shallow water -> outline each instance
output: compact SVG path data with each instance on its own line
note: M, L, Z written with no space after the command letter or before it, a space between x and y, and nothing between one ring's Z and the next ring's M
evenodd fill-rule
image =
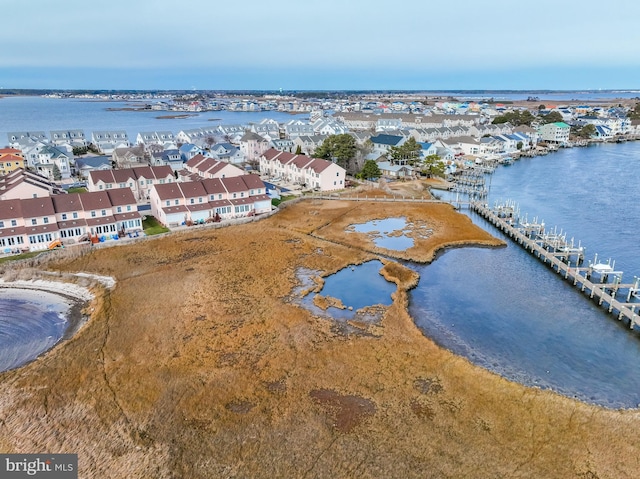
M414 242L413 238L406 236L404 233L408 225L405 217L399 218L390 218L373 220L365 223L350 225L355 232L373 234L373 241L376 246L391 250L403 251L414 246Z
M319 293L310 293L303 298L301 302L303 306L319 316L330 316L340 319L354 319L357 310L370 306L379 305L389 306L392 302L391 294L395 292L397 288L395 284L388 281L379 273L383 265L378 259L361 264L347 267L325 278L323 287ZM324 311L313 304L313 300L316 294L332 297L341 300L346 309L331 307ZM307 280L305 284L310 284Z
M69 324L66 317L70 309L70 303L60 296L45 292L4 288L0 288L0 371L17 368L35 359L40 355L53 347L63 338Z

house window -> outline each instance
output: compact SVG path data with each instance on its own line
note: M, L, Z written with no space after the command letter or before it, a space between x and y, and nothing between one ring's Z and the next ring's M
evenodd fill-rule
M106 216L106 210L102 209L104 210L101 210L101 214L102 216Z
M122 208L123 207L119 206L117 208L117 213L121 213L122 212Z
M237 194L235 193L233 193L233 198L236 198Z
M195 199L193 198L190 199L190 204L194 204L195 203Z
M32 225L36 225L37 224L37 220L34 218L35 219L31 219L31 223Z
M78 217L78 213L76 212L74 212L72 216L73 216L74 219L77 219Z
M170 206L170 200L166 200L166 206Z
M222 199L222 194L219 194L218 197L218 199Z
M131 205L127 205L127 211L131 211Z
M101 183L99 186L99 190L102 190L103 189L103 185Z
M0 221L0 228L4 228L4 221Z
M202 203L203 202L203 198L201 197L198 198L199 203Z
M43 221L46 225L49 221L49 218L48 217L45 217L44 216Z
M96 211L91 211L91 217L95 217L96 215Z
M68 214L64 213L61 215L62 219L63 220L67 220L67 215Z
M179 200L177 199L175 199L175 203L173 204L178 205L179 204Z

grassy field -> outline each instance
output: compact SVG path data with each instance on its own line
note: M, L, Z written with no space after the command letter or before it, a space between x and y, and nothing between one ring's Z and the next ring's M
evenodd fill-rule
M428 261L443 247L465 244L502 245L447 205L305 200L288 204L277 214L259 222L220 229L197 229L114 248L95 249L80 257L48 264L50 270L113 275L119 283L111 292L97 289L90 321L70 340L28 366L0 374L0 452L66 452L79 454L80 478L305 478L320 477L359 478L632 478L640 469L640 416L637 411L611 411L510 382L438 347L417 329L407 312L407 291L418 281L415 273L391 258L394 253L377 249L369 236L345 232L345 225L386 217L405 216L408 222L433 230L431 235L416 235L414 246L398 258ZM295 304L296 273L302 269L323 276L376 257L385 264L381 274L398 285L393 301L377 324L354 324L354 332L345 333L330 320L314 316ZM389 191L371 192L371 197L388 195Z

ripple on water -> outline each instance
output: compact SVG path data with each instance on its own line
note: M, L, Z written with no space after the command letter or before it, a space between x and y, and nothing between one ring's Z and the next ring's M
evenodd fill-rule
M22 290L6 288L0 288L0 371L17 368L33 360L56 345L63 337L69 323L66 318L70 308L70 302L58 295L41 291Z

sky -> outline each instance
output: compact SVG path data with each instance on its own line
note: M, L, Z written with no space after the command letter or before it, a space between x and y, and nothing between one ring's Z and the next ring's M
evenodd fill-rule
M306 90L513 90L640 89L640 2L636 0L410 0L237 0L233 1L207 0L57 0L2 0L3 27L0 31L0 88L95 89Z

